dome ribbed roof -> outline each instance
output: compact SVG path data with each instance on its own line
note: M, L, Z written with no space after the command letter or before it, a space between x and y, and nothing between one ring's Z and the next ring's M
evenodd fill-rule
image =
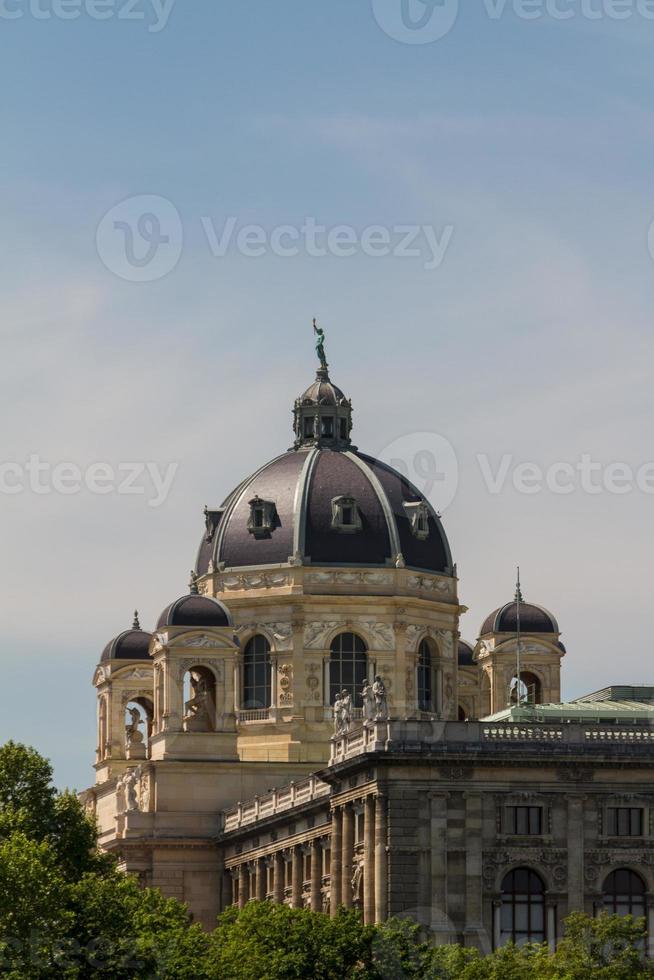
M196 571L200 575L206 574L211 560L214 567L238 568L289 563L289 557L306 565L337 565L402 566L451 575L453 570L449 545L439 517L429 502L406 478L381 461L354 450L339 451L318 447L301 447L279 456L246 479L225 501L221 509L215 512L218 520L201 542ZM335 527L334 502L344 497L354 500L361 524L353 533L344 533ZM254 501L274 503L274 519L267 534L255 534L249 524ZM425 533L416 535L412 523L412 505L424 505Z
M141 629L138 619L138 614L135 614L134 624L131 629L124 631L107 644L101 656L101 662L106 662L112 660L149 660L149 646L152 634Z
M208 597L195 594L189 594L178 599L165 608L157 623L157 629L164 629L168 627L208 628L215 627L229 627L233 626L231 614L225 605L218 600Z
M522 632L529 633L540 633L559 634L559 626L554 616L546 609L532 603L520 602L520 627ZM517 604L515 600L497 609L488 616L481 627L480 636L490 633L517 633Z

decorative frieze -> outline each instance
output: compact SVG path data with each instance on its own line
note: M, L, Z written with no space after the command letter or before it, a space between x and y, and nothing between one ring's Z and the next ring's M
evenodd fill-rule
M535 865L549 873L551 880L557 888L565 888L567 881L567 850L558 848L520 847L513 848L496 848L485 850L483 866L483 875L487 888L492 889L496 876L504 870L517 865L526 864L533 867Z
M352 587L358 585L368 588L376 588L389 587L394 583L392 574L379 571L317 571L306 574L308 583L316 585L335 585Z
M217 592L245 591L282 588L291 584L291 576L284 572L272 571L274 572L249 573L224 575L217 578L216 587Z
M257 623L243 624L236 628L235 632L239 635L246 633L253 633L264 631L268 633L273 641L274 647L276 651L284 651L292 649L293 630L293 624L289 622L268 622L262 621Z

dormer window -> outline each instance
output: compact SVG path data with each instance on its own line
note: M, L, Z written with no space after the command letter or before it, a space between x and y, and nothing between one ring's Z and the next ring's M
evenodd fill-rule
M417 538L421 540L425 540L429 538L429 510L427 506L424 502L405 502L404 505L405 512L409 520L412 534Z
M342 496L332 499L332 528L341 533L356 533L362 529L362 521L360 512L355 498L348 496Z
M247 526L249 532L257 538L269 537L279 522L275 503L271 501L266 501L257 496L249 501L250 515Z

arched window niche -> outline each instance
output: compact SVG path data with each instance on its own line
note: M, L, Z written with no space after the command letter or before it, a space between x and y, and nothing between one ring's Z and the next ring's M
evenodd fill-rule
M127 759L145 759L149 752L149 743L153 732L154 706L152 700L143 696L138 696L129 700L125 706L125 747Z
M270 644L265 636L261 634L257 634L248 641L243 654L243 675L241 709L248 712L270 710L272 701L272 668Z
M536 674L531 671L520 671L519 693L520 704L542 704L542 684L540 679ZM512 677L510 688L510 704L516 704L518 700L518 693L517 674Z
M368 678L368 658L367 647L363 639L355 633L349 632L344 632L338 634L332 641L330 648L329 673L329 704L333 705L338 695L344 691L350 695L353 707L359 709L363 707L362 692L364 683Z
M184 710L183 727L185 732L196 733L205 733L215 731L216 702L216 687L214 674L210 669L204 666L196 666L189 669L184 676Z
M545 888L542 878L534 871L526 866L512 869L504 878L501 885L499 945L504 945L510 941L521 947L527 943L544 943L547 938L545 914Z

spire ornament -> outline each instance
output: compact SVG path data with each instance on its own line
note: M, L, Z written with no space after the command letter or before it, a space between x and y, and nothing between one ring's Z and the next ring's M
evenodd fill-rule
M134 618L132 628L134 630L141 631L141 626L139 620L139 615L136 609L134 613Z
M189 591L191 595L199 595L198 582L199 577L195 571L191 571L191 576L189 586Z

